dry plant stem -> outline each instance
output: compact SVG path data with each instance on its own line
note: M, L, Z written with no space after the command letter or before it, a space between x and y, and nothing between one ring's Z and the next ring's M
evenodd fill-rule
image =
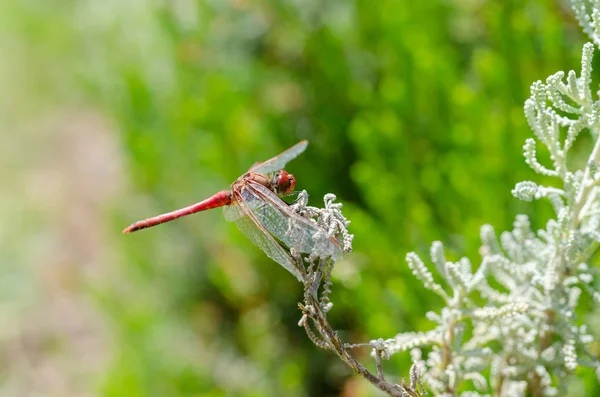
M309 295L317 296L317 294L323 275L322 267L320 264L317 270L314 274L314 278L308 294Z
M362 376L376 387L391 396L398 397L403 397L403 393L394 386L386 381L376 376L369 371L352 356L346 349L344 344L340 339L336 332L332 329L327 320L326 315L322 310L318 301L315 296L311 294L307 294L306 299L306 307L302 307L306 314L314 320L322 335L329 343L329 348L343 361L358 374ZM308 306L311 307L309 311Z
M320 302L323 307L330 302L329 299L329 293L331 292L330 288L331 284L331 281L330 281L333 268L333 264L325 267L325 273L322 285L322 289Z
M452 362L452 346L454 339L454 329L456 325L453 321L448 328L448 335L447 339L442 347L443 351L443 365L446 369ZM446 392L452 396L457 395L453 389L446 380Z
M544 391L542 385L542 378L534 371L532 378L529 388L533 396L538 397L544 397ZM549 347L552 343L552 333L549 331L545 331L542 335L539 341L539 351L542 352ZM546 324L550 325L554 324L555 318L555 312L549 309L545 310L545 316Z
M300 309L303 311L304 316L301 323L305 328L310 339L319 347L332 350L344 362L357 373L366 379L376 387L391 396L403 397L407 395L407 391L412 396L412 391L408 390L403 393L399 388L385 381L383 375L379 353L377 356L377 363L378 377L370 372L349 353L345 345L330 325L322 305L318 298L318 290L324 273L327 273L327 269L328 261L320 258L316 271L306 279L310 281L305 284L304 304L299 304ZM321 335L322 339L318 338L312 330L308 323L308 318L312 319L315 323L315 327ZM322 287L328 289L327 284Z
M381 381L384 381L384 375L382 366L381 361L381 351L377 349L376 350L376 355L375 357L376 361L376 365L378 376Z
M579 227L581 212L589 198L589 194L596 183L590 169L589 164L592 162L596 164L600 162L600 139L597 139L588 161L588 165L585 169L580 188L573 205L573 210L570 222L570 230L575 230ZM544 393L541 376L534 372L529 387L531 394L536 397L542 397ZM552 342L552 334L549 330L541 335L539 342L539 351L542 352L550 346ZM561 247L558 252L561 263L561 270L560 279L564 278L569 270L569 265L565 256L564 249ZM553 310L547 309L545 314L545 321L548 326L554 325L555 320L555 314Z
M575 230L579 227L581 212L588 199L591 191L595 184L594 177L591 173L589 164L585 169L580 188L573 205L573 210L570 222L570 230ZM534 373L529 387L531 394L536 397L545 395L541 384L542 380L538 374ZM550 331L546 331L539 340L539 351L541 352L548 348L552 342L552 335ZM592 162L596 163L600 162L600 138L596 142L588 160L588 164ZM564 278L569 267L565 256L564 249L559 248L559 257L561 262L561 271L560 278ZM546 309L546 324L550 326L555 322L555 313L550 309Z
M588 199L588 196L592 188L595 184L589 165L592 162L597 164L600 163L600 138L596 142L588 161L588 165L585 170L580 189L574 204L573 215L571 219L571 230L575 230L578 226L580 221L581 210Z
M497 385L494 392L494 397L502 397L502 391L505 377L502 375L500 375L497 380Z
M323 349L329 349L329 344L325 341L320 339L316 336L311 328L309 323L305 317L303 317L303 325L307 334L307 335L312 342L317 346ZM304 306L300 306L302 310L304 310Z
M335 259L331 254L316 250L305 257L291 248L291 258L295 260L295 265L301 270L304 287L304 301L298 305L303 314L298 325L304 327L308 337L316 346L333 351L338 357L357 373L389 396L400 397L420 397L421 393L416 389L421 385L419 379L419 370L416 364L411 367L410 374L410 385L403 380L400 384L390 384L385 380L381 360L389 358L389 354L382 339L360 346L370 346L374 351L377 369L377 376L370 372L351 355L348 350L351 346L342 342L337 333L330 325L327 318L327 313L333 305L329 299L331 283L331 275ZM325 199L326 210L320 210L310 206L309 217L320 225L325 225L325 229L331 233L337 233L341 244L343 236L343 252L350 252L353 236L347 233L346 228L349 224L339 211L340 205L333 205L332 200L336 198L332 195L327 195ZM331 225L332 220L336 222L333 229Z

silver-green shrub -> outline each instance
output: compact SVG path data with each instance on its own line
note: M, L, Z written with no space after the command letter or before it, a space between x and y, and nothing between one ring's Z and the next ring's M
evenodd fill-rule
M526 163L540 175L556 178L555 186L544 186L532 181L518 182L511 193L520 200L548 199L554 208L555 218L548 220L544 229L533 231L527 216L518 214L512 230L497 234L491 225L481 226L481 262L475 268L467 257L453 263L446 259L442 242L433 242L429 256L437 277L415 252L407 253L406 260L415 277L427 288L442 298L445 306L440 311L427 313L427 318L435 324L428 332L404 332L388 340L378 339L366 344L343 345L327 322L326 314L332 305L327 298L331 262L314 267L323 269L322 273L312 272L307 278L302 324L315 344L334 351L357 372L390 395L414 396L423 394L419 382L434 396L566 396L567 377L581 367L591 367L600 381L600 362L589 348L594 339L589 328L576 313L583 298L600 305L600 294L595 282L597 271L589 263L600 243L600 117L599 92L593 93L591 75L594 44L583 45L581 71L557 72L546 79L532 84L530 97L525 101L524 114L535 137L526 140L523 150ZM596 46L600 46L600 1L573 0L572 6L577 19ZM414 363L410 373L410 384L391 384L386 381L382 367L382 360L408 350ZM574 168L568 158L574 143L582 133L590 133L593 144L583 169ZM372 347L377 367L377 377L355 362L346 349L366 345ZM538 145L546 146L550 161L541 161L536 154ZM325 298L318 302L317 285L322 278ZM316 336L308 325L309 317L320 336Z

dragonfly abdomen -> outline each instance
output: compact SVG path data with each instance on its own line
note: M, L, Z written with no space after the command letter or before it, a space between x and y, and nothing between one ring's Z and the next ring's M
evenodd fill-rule
M136 222L123 230L123 233L130 233L177 219L183 216L189 215L206 210L228 205L231 203L231 195L230 191L221 191L200 202L181 209Z

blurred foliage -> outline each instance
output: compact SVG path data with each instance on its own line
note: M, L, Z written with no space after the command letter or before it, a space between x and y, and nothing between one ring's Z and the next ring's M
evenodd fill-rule
M56 136L31 127L34 118L67 110L84 118L101 119L115 148L98 163L115 171L96 188L99 197L114 184L120 190L92 207L101 213L66 240L100 229L104 234L96 249L104 253L91 274L81 271L87 265L74 260L68 271L79 275L68 297L92 302L103 328L103 365L83 378L81 391L108 396L335 396L377 395L371 387L353 376L334 356L313 346L297 325L302 288L292 276L269 260L218 213L205 213L133 235L121 237L120 230L133 221L187 205L228 186L254 162L267 159L301 139L309 139L309 149L286 167L312 196L311 205L320 205L323 194L334 192L344 204L355 238L354 252L336 266L331 321L351 343L428 327L424 313L442 302L415 283L403 259L408 250L426 253L431 240L443 240L452 255L477 257L480 225L489 222L498 230L509 229L516 213L528 213L535 228L544 224L551 211L547 204L525 205L509 194L517 181L537 178L522 161L521 146L530 133L521 109L531 83L559 70L577 69L583 36L568 9L557 0L503 1L467 0L399 1L233 0L121 1L27 0L0 4L0 48L6 56L0 74L3 133L25 129L29 133L6 141L19 143L24 152L6 150L5 169L39 167L28 149L47 155ZM84 166L100 146L84 133L81 143L63 155L80 151L81 181L96 184L95 164ZM0 257L14 264L33 244L26 239L1 246ZM34 280L57 251L43 246L39 265L10 271ZM388 373L407 377L410 363L408 355L385 364ZM71 214L79 197L66 195L63 211ZM590 394L598 389L589 374L581 374ZM9 374L20 374L6 357L1 361ZM63 219L55 214L44 221L50 224ZM367 350L361 357L371 365Z

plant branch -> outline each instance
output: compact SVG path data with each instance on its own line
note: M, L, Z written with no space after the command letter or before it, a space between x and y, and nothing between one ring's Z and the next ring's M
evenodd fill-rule
M600 164L600 139L597 139L586 166L579 190L575 200L570 225L570 230L575 230L579 225L581 215L581 211L588 199L589 194L596 183L592 174L590 164Z
M355 372L371 383L376 387L391 396L398 397L403 397L407 395L400 389L375 375L368 370L350 354L336 332L332 328L329 324L326 315L321 308L317 299L311 294L310 294L305 305L300 304L300 309L310 318L314 321L319 331L327 342L327 346L331 350ZM414 395L419 397L419 394Z

